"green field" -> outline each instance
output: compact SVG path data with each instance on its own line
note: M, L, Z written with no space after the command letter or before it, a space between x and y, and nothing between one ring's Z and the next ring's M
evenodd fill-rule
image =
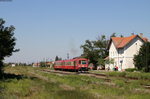
M140 76L143 75L143 74L138 73L129 73L123 72L125 73L113 72L106 72L107 78L112 80L111 81L107 81L103 79L99 79L97 78L80 75L67 75L57 74L47 73L39 71L39 70L43 68L35 68L29 67L20 66L16 67L6 67L4 68L5 72L5 77L4 79L0 81L0 99L149 99L150 95L150 89L146 88L146 86L150 85L150 79L149 81L150 74L144 74L146 76ZM139 78L135 80L134 80L124 77L134 77L132 76Z

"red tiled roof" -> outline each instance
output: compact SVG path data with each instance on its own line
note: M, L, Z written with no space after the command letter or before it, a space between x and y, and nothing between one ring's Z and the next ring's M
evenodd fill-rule
M144 38L138 35L131 35L133 36L125 37L112 37L111 40L111 42L112 40L116 48L123 48L125 46L136 37L142 38L141 39L145 42L149 41L148 40L147 38Z
M148 42L148 39L146 38L141 38L146 42Z

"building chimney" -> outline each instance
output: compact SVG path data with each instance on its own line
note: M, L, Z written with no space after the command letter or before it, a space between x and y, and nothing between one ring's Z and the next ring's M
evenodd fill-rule
M141 34L138 36L143 37L143 33L139 33Z

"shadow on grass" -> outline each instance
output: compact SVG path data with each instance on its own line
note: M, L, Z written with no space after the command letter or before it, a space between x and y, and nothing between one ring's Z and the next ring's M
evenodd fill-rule
M74 99L97 99L96 96L93 95L85 91L75 90L70 91L72 90L61 90L56 93L60 95L56 97L59 99L71 99L69 98Z
M13 79L17 79L18 80L27 78L32 79L32 80L36 78L37 77L28 77L24 75L19 75L7 73L4 73L0 78L0 80L4 80Z

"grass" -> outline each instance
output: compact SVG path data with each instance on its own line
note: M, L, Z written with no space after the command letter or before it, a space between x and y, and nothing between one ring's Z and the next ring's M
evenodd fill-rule
M122 72L110 71L112 72L108 71L110 72L96 70L95 72L94 70L89 72L96 73L100 73L104 74L109 77L124 77L134 79L139 79L140 80L141 79L146 80L150 80L150 73L138 72Z
M107 72L106 75L109 76L113 76L117 77L115 76L120 77L125 77L133 79L137 79L150 80L150 73L134 72Z
M29 67L20 66L16 67L5 67L5 71L6 75L5 79L1 80L0 83L0 99L111 99L147 99L150 97L150 93L149 89L146 89L142 86L146 85L150 85L150 81L148 80L143 80L145 79L149 79L149 74L131 74L127 72L120 72L122 73L116 72L110 72L107 74L109 79L111 79L111 82L107 82L102 79L80 75L62 75L40 72L39 70L42 68L35 68ZM137 77L140 76L140 80L129 80L125 78L120 78L128 76L131 77L134 75L137 75Z

